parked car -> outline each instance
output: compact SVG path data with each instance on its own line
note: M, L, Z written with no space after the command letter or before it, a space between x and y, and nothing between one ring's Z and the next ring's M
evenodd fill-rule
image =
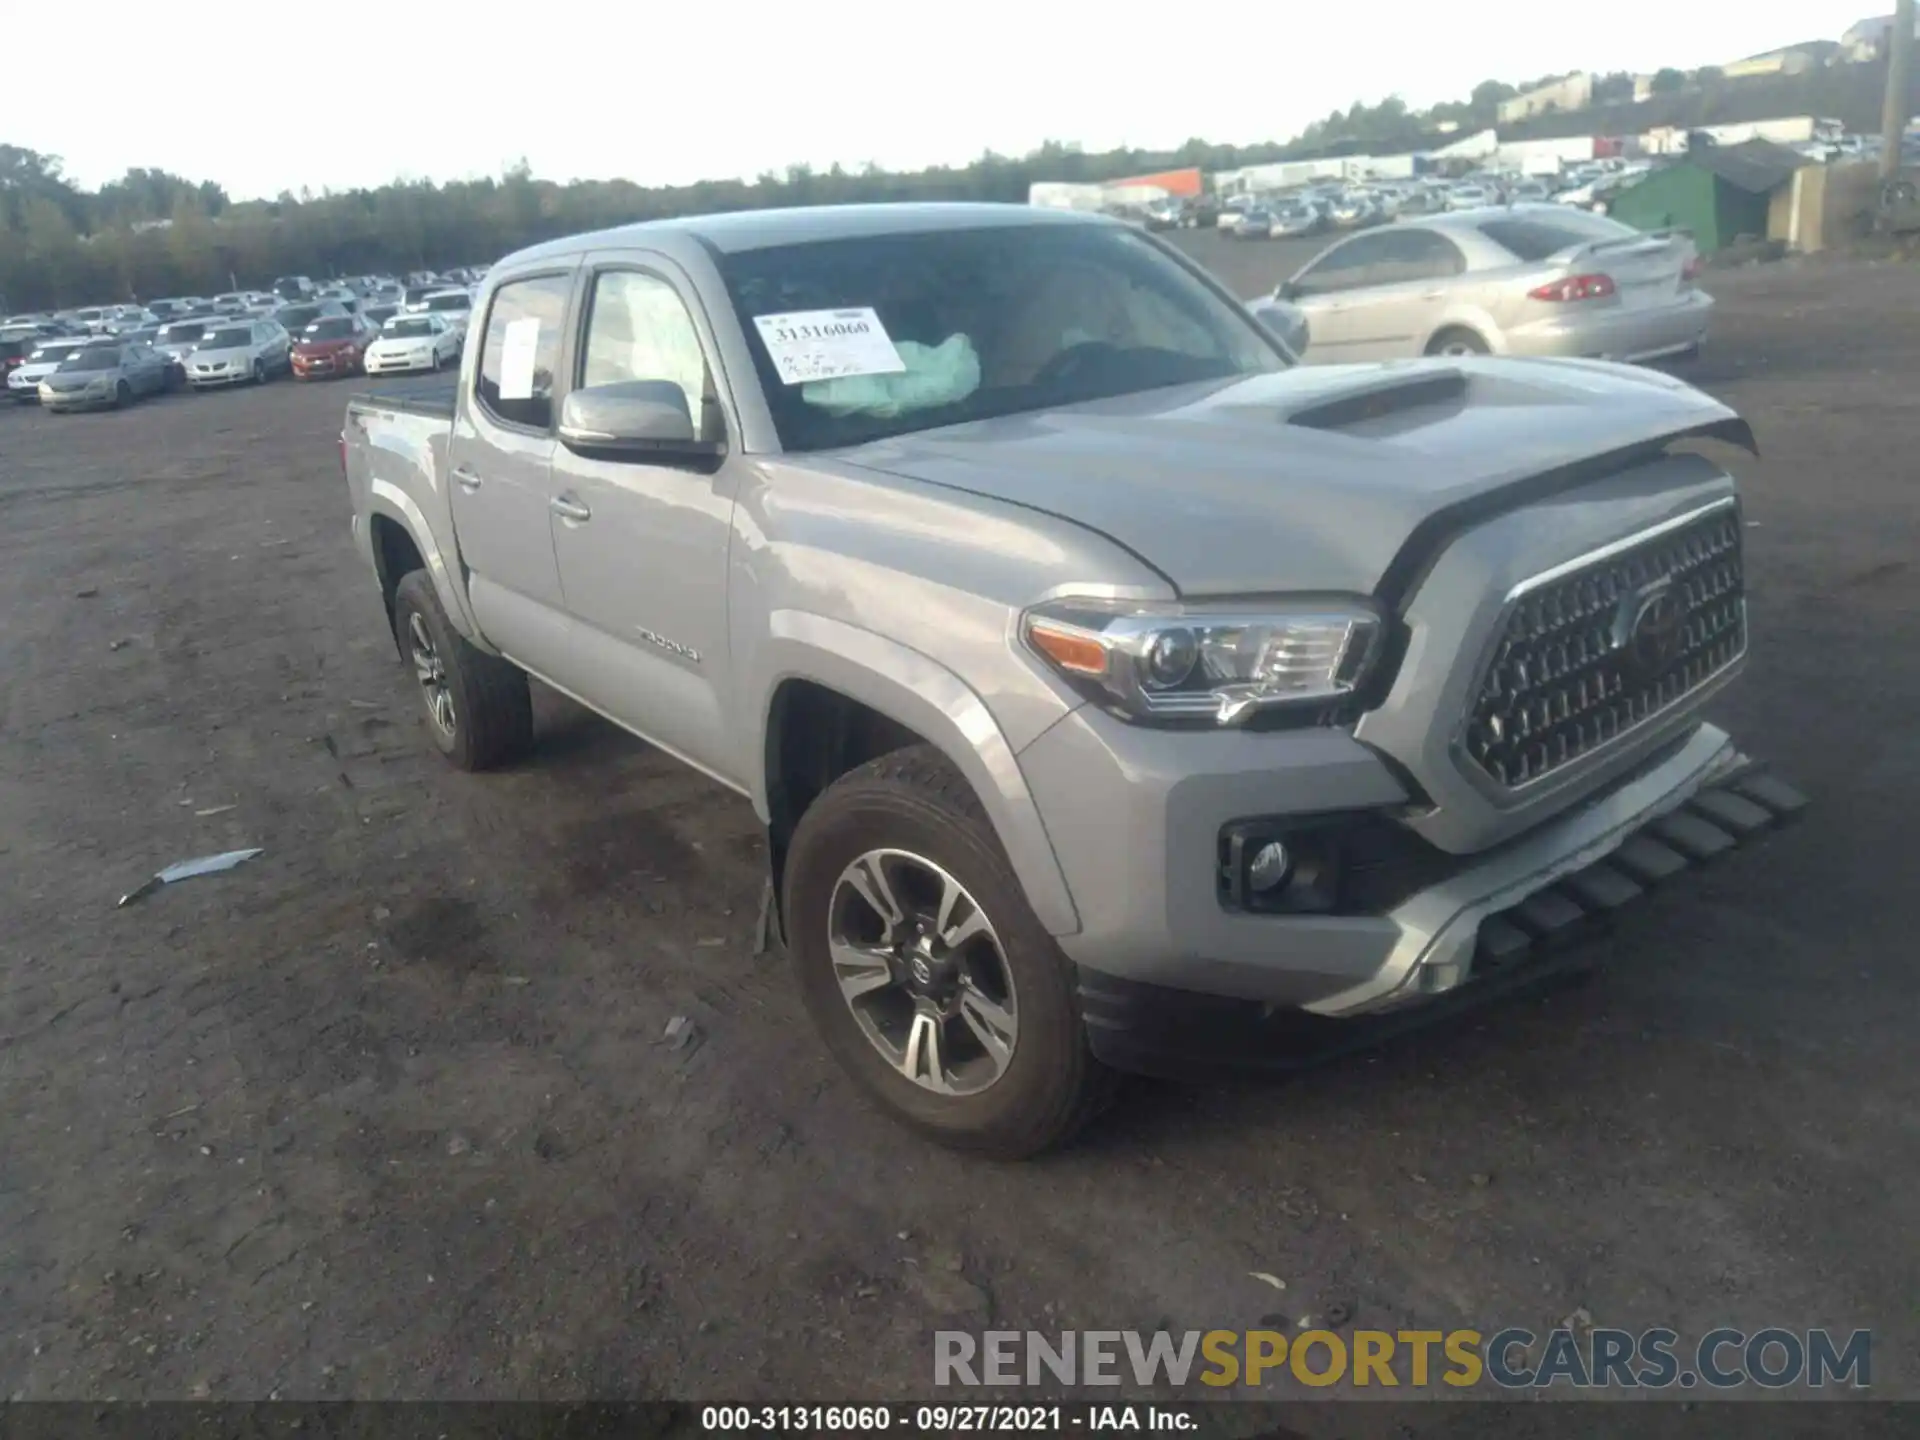
M162 325L157 332L154 343L155 347L183 366L205 338L208 332L224 323L219 317L195 316L190 318L173 320Z
M348 311L336 302L315 300L296 304L283 306L276 310L270 318L290 335L303 333L307 326L322 318L348 315Z
M270 290L283 301L290 302L305 300L311 297L316 289L314 282L308 277L303 275L289 275L276 278L271 284Z
M11 332L0 330L0 381L8 380L16 369L25 363L41 342L38 332L22 330Z
M331 378L361 372L363 353L377 336L378 330L357 314L322 318L311 323L295 338L292 351L292 372L297 379Z
M881 1108L944 1143L1006 1157L1062 1141L1110 1096L1110 1069L1169 1070L1248 1057L1300 1019L1359 1040L1370 1016L1491 993L1565 961L1595 917L1633 908L1640 884L1756 837L1803 802L1702 716L1747 656L1736 481L1709 455L1666 445L1706 434L1752 446L1740 417L1700 391L1622 367L1432 361L1334 371L1296 370L1245 308L1153 236L1096 217L1012 207L908 205L693 216L552 241L502 260L488 277L459 381L444 395L350 400L340 443L356 542L420 695L426 735L455 767L483 771L532 744L531 673L746 796L766 829L768 917L824 1045Z
M393 301L380 301L363 305L359 312L370 328L377 332L396 314L402 313L400 305Z
M212 306L215 313L222 316L232 316L244 314L248 311L252 303L249 296L242 292L230 292L213 297Z
M60 365L84 349L99 343L91 337L71 336L60 338L49 338L38 341L20 361L11 368L6 377L7 394L16 402L23 404L38 404L40 383L57 370Z
M263 384L290 369L290 339L286 330L274 320L242 318L211 327L186 364L187 379L197 391L240 383Z
M122 408L141 396L162 393L177 384L177 372L169 358L150 347L135 343L97 340L72 354L39 382L38 397L43 409L55 413L89 409Z
M1645 360L1697 350L1706 338L1713 301L1696 286L1698 254L1684 235L1646 235L1616 222L1550 204L1493 208L1410 221L1336 242L1278 289L1275 296L1303 310L1311 339L1306 359L1317 364L1423 355L1503 354Z
M456 329L442 315L401 312L387 321L380 334L363 352L362 365L367 375L388 373L437 370L457 359L462 352L464 332Z
M1325 217L1318 206L1307 200L1298 198L1274 203L1270 210L1269 234L1275 238L1303 238L1319 233L1325 226Z
M1331 225L1340 229L1355 229L1378 223L1383 217L1382 212L1370 196L1361 191L1348 191L1334 197L1327 210L1327 218Z
M1499 192L1490 186L1479 184L1459 184L1447 191L1446 208L1451 211L1478 209L1498 204L1500 199Z
M473 295L467 288L443 288L427 296L423 305L423 312L440 316L448 325L464 334L472 311Z
M1239 210L1237 222L1225 230L1230 238L1240 240L1265 240L1272 237L1275 216L1266 205L1255 205Z

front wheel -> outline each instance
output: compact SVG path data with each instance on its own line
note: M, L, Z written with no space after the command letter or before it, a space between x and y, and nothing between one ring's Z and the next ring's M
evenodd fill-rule
M252 368L252 382L257 386L267 384L268 374L265 358L259 358L254 361Z
M790 960L810 1015L837 1062L892 1116L949 1147L1006 1159L1026 1158L1068 1140L1106 1101L1114 1078L1091 1054L1080 1014L1071 966L1035 915L966 779L937 750L922 744L884 756L846 774L815 801L799 820L786 861L784 910Z
M506 660L477 649L453 628L426 571L417 569L402 577L395 596L394 625L399 648L415 672L432 740L441 753L460 770L481 771L499 767L527 752L532 742L531 696L526 674Z
M130 405L133 399L133 391L130 383L123 379L116 384L114 404L116 409L123 409Z

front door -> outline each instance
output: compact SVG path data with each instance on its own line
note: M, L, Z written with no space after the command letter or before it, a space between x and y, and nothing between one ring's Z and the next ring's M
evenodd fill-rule
M1362 358L1361 349L1363 324L1364 290L1387 237L1380 232L1352 237L1333 246L1295 276L1288 286L1292 299L1306 316L1308 331L1307 363L1347 363Z
M459 551L469 570L469 596L483 632L510 657L539 657L563 648L565 627L560 586L550 535L551 468L554 455L553 378L558 373L573 273L571 268L505 279L492 293L479 359L465 385L444 464Z
M682 758L727 780L741 773L728 741L727 565L734 496L725 471L583 457L561 447L554 456L553 544L572 627L568 675L556 678L582 699ZM670 261L648 256L641 267L630 254L588 262L586 319L575 376L582 387L634 380L666 380L682 387L690 411L714 436L723 431L702 340L684 297L692 287Z

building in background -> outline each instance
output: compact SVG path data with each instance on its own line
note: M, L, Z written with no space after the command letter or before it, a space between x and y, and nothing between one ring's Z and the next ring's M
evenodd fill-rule
M1739 145L1698 148L1618 192L1612 197L1607 211L1612 218L1646 232L1678 228L1690 232L1703 255L1719 251L1743 236L1767 238L1775 194L1791 184L1795 172L1808 161L1801 154L1766 140L1752 140Z
M1498 120L1505 125L1543 114L1584 110L1592 104L1594 81L1592 73L1583 71L1571 74L1499 103Z

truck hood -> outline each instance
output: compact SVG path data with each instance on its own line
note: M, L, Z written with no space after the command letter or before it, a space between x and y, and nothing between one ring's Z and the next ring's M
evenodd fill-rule
M1597 361L1480 358L1302 368L1220 384L1186 386L894 437L839 452L850 464L1041 510L1099 532L1154 566L1186 595L1305 591L1372 593L1418 528L1459 507L1475 509L1524 480L1578 479L1589 462L1624 461L1634 453L1685 435L1710 435L1753 449L1751 431L1735 413L1687 384L1656 371Z

